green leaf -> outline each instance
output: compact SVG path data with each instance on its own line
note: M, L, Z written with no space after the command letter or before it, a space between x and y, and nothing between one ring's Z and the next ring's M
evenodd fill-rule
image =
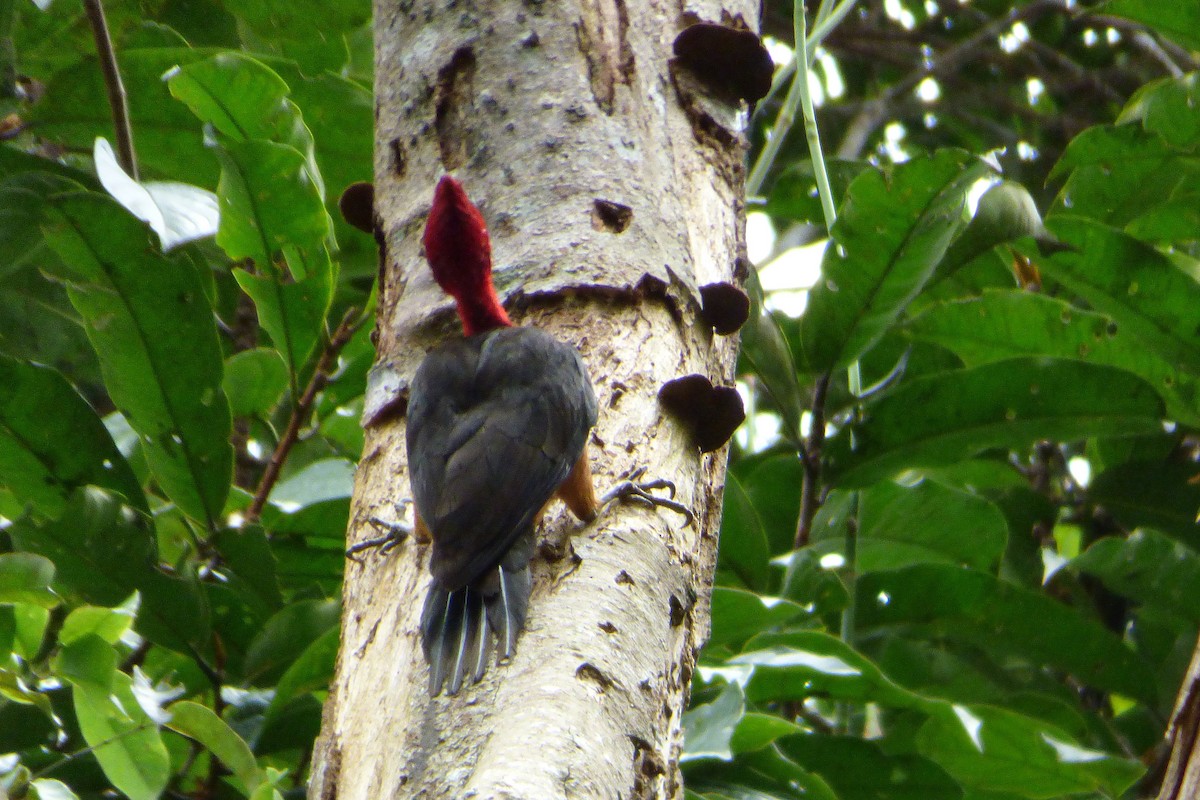
M981 572L955 566L924 564L888 572L870 573L860 576L857 586L857 624L860 631L884 629L890 626L923 626L931 637L958 638L1009 657L1018 656L1070 672L1083 683L1155 703L1155 685L1146 679L1148 664L1101 624L1039 592L1018 587Z
M40 652L50 620L51 610L42 607L28 604L17 604L11 607L12 616L15 627L15 637L13 643L13 649L17 654L30 661L34 660Z
M223 140L214 148L223 168L218 188L222 222L216 241L233 260L252 258L261 270L268 270L286 246L295 245L309 251L301 259L289 259L288 265L297 280L331 271L324 243L329 231L330 220L323 204L320 184L315 183L304 155L292 146L263 140L235 141Z
M1049 218L1048 225L1058 237L1075 249L1058 253L1040 262L1042 272L1080 296L1096 309L1112 318L1118 326L1151 350L1155 355L1194 374L1200 374L1200 343L1195 334L1200 326L1200 284L1156 249L1118 231L1082 218L1059 216Z
M802 732L801 728L794 723L773 714L754 712L745 712L730 741L730 747L734 753L752 752L763 748L780 738Z
M292 135L296 117L295 108L286 101L290 89L283 79L263 63L239 52L222 52L215 56L183 65L171 72L167 80L171 95L185 104L203 122L211 124L216 130L236 141L262 139L283 142Z
M986 570L994 567L1003 553L1007 538L1007 526L1001 511L983 498L926 480L910 488L884 481L862 491L858 518L859 534L856 567L861 572L890 569L924 562L960 564ZM845 539L844 527L814 524L813 543L820 543L819 552L842 552Z
M333 678L340 642L340 628L335 625L324 632L306 648L288 667L277 683L274 696L265 715L267 724L274 720L290 701L304 693L328 688Z
M261 415L266 416L273 410L288 387L287 367L276 350L267 348L253 348L235 354L226 360L222 386L231 406L233 417Z
M259 322L269 335L292 372L296 372L308 357L319 339L331 296L331 283L327 278L315 277L295 283L281 283L273 279L252 274L240 269L234 269L234 276L240 286L253 300L259 315Z
M115 607L126 601L132 589L140 591L143 611L137 620L137 630L154 642L185 652L192 646L206 642L208 634L208 610L194 580L187 571L174 578L158 570L154 535L148 519L111 494L90 486L73 494L60 520L39 524L20 519L8 529L18 549L40 554L53 561L57 569L54 585L60 592L74 594L95 605Z
M815 695L858 703L875 702L888 707L925 709L935 702L908 691L891 680L870 660L833 636L818 631L801 631L787 634L765 634L750 641L746 652L730 660L728 664L753 667L752 675L746 686L746 697L753 703L803 700Z
M204 52L186 47L123 48L120 53L120 66L132 125L137 134L137 155L143 178L159 177L210 187L215 183L217 170L205 153L200 130L193 115L182 105L172 100L162 76L177 65L186 64L204 57ZM30 109L30 120L36 123L39 137L62 145L69 151L90 153L96 136L111 136L112 120L103 74L95 58L89 58L55 73L48 83L44 97Z
M311 506L329 500L339 500L348 498L352 495L355 466L348 459L330 458L312 462L297 473L278 483L271 492L270 503L287 511L293 511Z
M51 591L50 586L54 578L55 566L51 561L41 556L30 553L0 553L0 604L25 603L48 609L53 608L59 604L59 598Z
M227 583L265 619L283 605L277 573L276 556L260 525L244 525L238 529L223 529L212 540L213 547L220 553L227 572Z
M65 784L58 780L46 778L40 778L31 781L31 800L79 800L78 796Z
M50 368L21 362L0 354L0 482L48 518L61 514L70 493L79 486L94 484L119 492L140 509L148 510L141 487L98 415L60 373ZM54 424L47 424L47 414L53 414Z
M337 628L340 618L340 605L334 601L302 600L285 607L270 619L247 649L243 671L247 680L272 682L274 675L280 674L313 643L329 630Z
M94 634L86 634L64 645L54 657L53 668L55 675L68 681L75 686L102 695L108 693L113 685L118 665L118 654L112 645Z
M730 465L730 471L735 474L749 498L762 525L770 553L782 553L791 550L794 544L800 501L800 492L803 476L803 466L797 453L793 449L787 452L751 459L745 459Z
M369 23L371 7L367 0L356 0L334 4L313 0L299 0L282 5L266 0L243 0L233 7L241 25L243 36L263 48L276 49L300 63L308 72L338 72L346 65L348 58L346 38L350 32Z
M679 757L681 762L704 759L732 760L731 740L745 712L745 699L741 687L736 683L728 683L713 702L695 707L684 713L682 723L684 734L683 754Z
M783 754L778 747L768 747L739 755L731 762L710 760L692 762L685 766L685 778L689 787L704 793L706 798L746 800L841 800L821 777L803 768Z
M132 679L124 673L115 672L110 692L94 691L84 686L76 686L73 692L75 711L84 737L105 774L115 787L133 800L157 800L165 788L170 776L170 758L155 724L142 709L132 692Z
M1013 181L1002 181L991 187L980 197L976 212L967 226L948 248L938 265L933 280L943 280L997 245L1043 232L1043 224L1034 200L1025 187Z
M910 323L908 330L917 340L934 342L955 352L968 367L1020 356L1047 356L1117 367L1137 375L1151 384L1167 402L1167 412L1175 419L1200 425L1200 381L1149 350L1126 330L1104 315L1081 310L1061 300L1035 293L992 290L975 299L935 305Z
M225 52L206 60L186 65L173 72L167 81L172 95L186 103L199 119L209 124L232 142L243 143L257 140L291 146L304 157L304 173L322 198L325 193L320 171L316 163L313 136L304 123L298 107L288 98L289 87L280 76L265 64L241 53Z
M1097 577L1112 590L1131 599L1164 607L1194 622L1200 622L1200 554L1152 530L1137 530L1126 539L1114 537L1103 538L1071 561L1071 567Z
M1112 0L1104 6L1104 12L1128 18L1156 29L1166 36L1175 40L1190 50L1200 50L1200 0L1178 0L1178 2L1165 3L1158 0Z
M864 486L907 468L942 466L992 447L1021 448L1039 440L1069 441L1094 436L1123 436L1160 431L1164 411L1162 401L1146 382L1126 372L1108 367L1051 359L1015 359L918 378L903 384L866 407L866 420L854 429L855 441L853 449L847 435L839 436L828 445L831 463L827 478L840 487Z
M1140 121L1145 130L1159 134L1172 145L1179 148L1194 148L1200 145L1200 108L1197 104L1200 99L1200 73L1192 72L1176 77L1164 78L1148 83L1135 92L1120 115L1118 122Z
M799 617L807 617L811 613L802 606L789 600L754 593L739 589L718 586L713 589L711 601L712 630L707 646L714 647L743 642L751 637L787 623Z
M942 151L932 156L913 159L897 166L887 175L873 170L863 173L850 185L849 196L832 231L836 244L827 249L822 266L822 277L810 292L807 309L801 323L801 360L807 371L822 372L845 366L861 356L884 336L931 276L960 224L966 189L983 174L983 166L962 151Z
M1089 497L1128 528L1143 526L1154 528L1175 538L1196 551L1200 551L1200 530L1195 521L1200 506L1200 486L1192 482L1197 472L1194 464L1135 460L1119 464L1094 476L1088 488Z
M749 320L742 330L742 348L740 356L750 367L750 371L757 376L759 384L769 396L782 417L784 435L794 442L802 441L800 422L803 409L803 403L797 376L797 367L787 338L783 333L778 319L763 307L763 296L756 272L751 271L747 281L747 290L752 301Z
M233 729L210 709L197 703L189 701L179 701L167 707L171 717L167 727L200 743L220 760L243 785L248 795L254 792L265 779L248 745Z
M775 220L807 222L824 227L825 221L812 164L808 159L787 166L775 180L772 186L765 210ZM840 201L855 178L872 167L864 161L828 158L825 162L833 197Z
M725 489L718 562L721 570L731 570L746 587L756 590L764 589L770 577L769 552L762 524L749 497L735 476L728 474Z
M228 404L220 386L222 363L213 314L193 265L161 255L148 236L148 229L109 198L94 194L75 194L56 199L57 218L49 230L50 243L75 274L69 289L71 301L86 322L88 335L98 356L108 392L131 426L142 436L147 460L161 488L186 513L215 529L228 492L232 474L231 419Z
M954 800L963 796L958 784L936 763L922 756L887 752L880 744L848 736L798 735L779 740L778 746L787 757L822 777L834 790L840 800Z
M1200 198L1200 161L1173 148L1159 134L1131 125L1099 126L1087 130L1072 140L1051 173L1051 179L1069 172L1070 176L1055 201L1050 214L1088 217L1114 227L1134 229L1147 223L1139 221L1169 201Z
M135 591L125 602L114 608L91 606L83 606L73 609L64 621L58 636L60 643L67 645L87 635L94 635L111 644L115 644L132 627L140 605L140 595Z
M1119 797L1145 770L1137 761L1117 758L1106 753L1081 747L1061 730L1005 709L980 706L955 706L930 718L921 729L917 743L921 752L940 765L965 787L987 792L1010 792L1026 798L1057 798L1087 792L1101 792L1108 797Z

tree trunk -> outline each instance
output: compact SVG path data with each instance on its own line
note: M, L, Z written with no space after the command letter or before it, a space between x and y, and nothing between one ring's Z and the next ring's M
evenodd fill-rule
M680 725L698 649L708 635L708 610L727 450L701 455L689 429L662 411L656 397L663 382L697 372L719 386L732 383L737 339L717 336L700 316L699 285L738 281L745 269L742 206L745 110L707 97L691 73L669 65L675 35L696 20L757 27L757 1L636 3L625 0L480 0L456 3L376 2L376 220L381 248L376 367L368 393L366 444L356 479L349 543L379 535L370 518L397 519L394 503L409 497L401 397L418 361L435 342L460 334L449 301L434 286L418 242L438 175L453 170L480 207L492 232L498 289L516 324L537 325L580 348L596 388L601 417L589 445L597 489L603 491L636 466L672 482L697 519L690 527L673 511L620 504L586 527L555 505L541 523L541 538L568 544L543 548L532 564L535 582L528 623L512 663L491 667L483 682L451 698L430 698L417 625L427 583L428 547L410 540L385 555L346 562L341 652L314 758L310 797L343 800L386 797L585 798L680 797Z
M1191 800L1200 796L1200 642L1198 642L1190 666L1181 686L1168 734L1171 754L1157 800Z

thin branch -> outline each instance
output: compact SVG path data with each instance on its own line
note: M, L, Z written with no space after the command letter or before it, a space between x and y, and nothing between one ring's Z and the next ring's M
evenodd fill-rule
M118 157L122 167L135 181L139 176L133 141L133 134L129 114L127 95L121 78L115 53L107 25L101 0L83 0L83 4L91 25L104 79L113 120Z
M811 408L811 424L805 447L800 510L794 542L794 548L798 549L807 545L810 539L813 520L820 505L822 461L825 436L826 400L831 374L826 372L815 382Z
M978 48L988 44L1017 22L1035 19L1053 10L1061 10L1061 4L1055 0L1036 0L986 24L973 34L940 54L927 65L923 64L895 83L877 97L865 103L856 118L848 125L847 132L837 150L841 158L857 158L871 133L888 117L893 101L914 89L926 77L944 75L953 71L975 55Z
M259 518L289 453L298 440L301 429L307 421L311 412L317 395L327 384L330 372L338 354L365 320L366 314L356 320L357 309L352 308L347 310L340 324L325 346L313 372L312 376L302 395L292 410L286 430L273 452L258 486L253 500L245 514L246 521L254 521Z

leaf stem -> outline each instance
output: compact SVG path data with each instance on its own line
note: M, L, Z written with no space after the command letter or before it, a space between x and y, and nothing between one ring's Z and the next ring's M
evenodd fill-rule
M301 397L292 410L286 430L273 452L255 493L253 500L245 513L246 522L258 521L270 493L277 481L286 458L297 441L301 429L308 419L318 393L327 384L330 372L338 354L367 318L366 313L356 319L359 310L350 307L345 313L340 324L325 346Z
M139 177L127 96L121 77L101 0L83 0L83 4L91 26L103 75L112 116L118 157L122 168L136 181Z

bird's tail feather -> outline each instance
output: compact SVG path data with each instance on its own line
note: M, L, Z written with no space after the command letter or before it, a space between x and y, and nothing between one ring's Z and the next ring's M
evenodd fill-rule
M499 565L494 587L489 579L487 589L478 588L479 582L450 592L434 583L427 594L421 621L422 646L430 666L430 694L435 697L445 687L448 695L456 695L465 682L477 683L486 672L494 635L497 640L498 659L511 658L515 651L516 640L525 623L531 586L531 578L528 567L513 572Z

